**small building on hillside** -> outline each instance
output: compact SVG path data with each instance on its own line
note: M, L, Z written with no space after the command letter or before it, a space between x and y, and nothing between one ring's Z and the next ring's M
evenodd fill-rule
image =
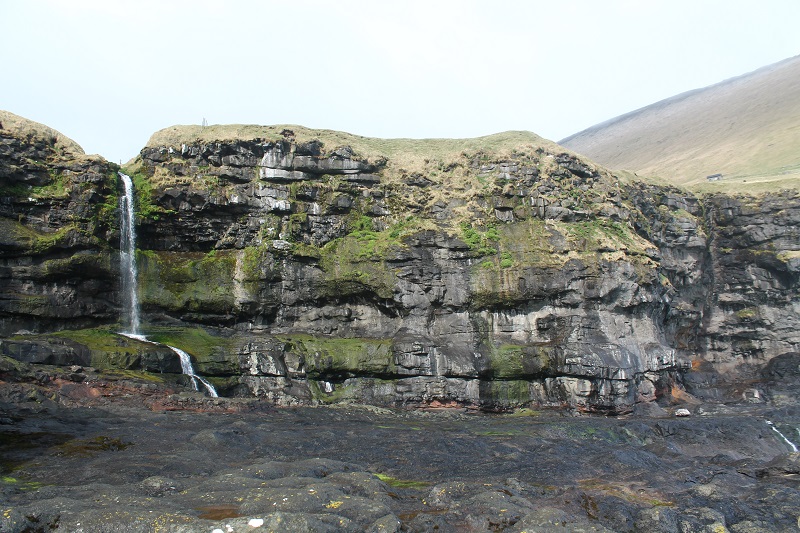
M708 181L718 181L722 179L723 175L721 173L717 173L715 174L709 175L706 177Z

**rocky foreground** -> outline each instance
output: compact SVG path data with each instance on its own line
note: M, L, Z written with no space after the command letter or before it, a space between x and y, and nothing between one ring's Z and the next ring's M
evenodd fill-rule
M0 531L12 533L47 531L94 532L420 531L539 531L756 532L797 531L800 518L800 455L791 449L800 439L800 411L793 394L800 382L800 353L774 360L757 383L764 396L733 403L694 403L689 417L674 417L674 406L643 403L635 413L621 417L586 416L573 411L523 409L503 415L458 409L393 410L367 406L277 408L262 399L214 399L143 379L135 373L108 375L77 367L24 366L5 359L0 387L0 469Z

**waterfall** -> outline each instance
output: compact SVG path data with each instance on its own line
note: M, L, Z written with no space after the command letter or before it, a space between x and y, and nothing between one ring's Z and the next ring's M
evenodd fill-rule
M173 346L165 345L168 347L178 355L180 360L183 373L190 376L192 380L194 390L199 390L197 382L202 383L211 397L219 397L213 386L208 381L194 373L194 372L189 354Z
M128 334L139 335L140 320L139 313L136 258L135 253L136 240L134 218L134 192L132 180L129 176L120 172L120 176L124 186L124 195L120 196L121 228L120 251L123 302L128 324Z
M798 447L792 442L776 427L775 427L774 423L767 419L766 422L772 429L774 431L781 437L792 450L796 454L798 451Z
M124 187L124 194L120 199L121 225L120 256L124 312L127 316L128 331L119 333L130 338L154 344L162 344L151 340L139 333L140 325L140 318L138 297L137 268L135 252L136 239L134 220L134 191L131 177L119 171ZM175 347L164 344L178 355L183 373L191 377L194 390L199 390L198 381L202 383L211 397L218 397L216 390L207 380L195 374L189 354Z

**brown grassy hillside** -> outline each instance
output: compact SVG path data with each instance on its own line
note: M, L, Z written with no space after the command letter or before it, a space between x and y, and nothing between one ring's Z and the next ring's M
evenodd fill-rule
M72 155L83 155L84 151L76 142L50 127L33 121L4 110L0 110L0 130L19 138L28 139L38 139L53 143L56 148Z
M656 176L676 184L702 190L762 191L786 187L800 188L800 55L709 87L684 93L607 121L559 141L564 146L610 168L635 172L640 175ZM722 172L724 179L710 184L705 176Z

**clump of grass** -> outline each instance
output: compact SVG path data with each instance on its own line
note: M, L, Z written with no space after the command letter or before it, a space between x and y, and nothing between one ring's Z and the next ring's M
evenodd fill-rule
M478 255L484 256L497 254L497 243L500 239L500 235L497 229L494 225L487 225L484 229L480 229L467 222L463 222L460 226L462 240Z

